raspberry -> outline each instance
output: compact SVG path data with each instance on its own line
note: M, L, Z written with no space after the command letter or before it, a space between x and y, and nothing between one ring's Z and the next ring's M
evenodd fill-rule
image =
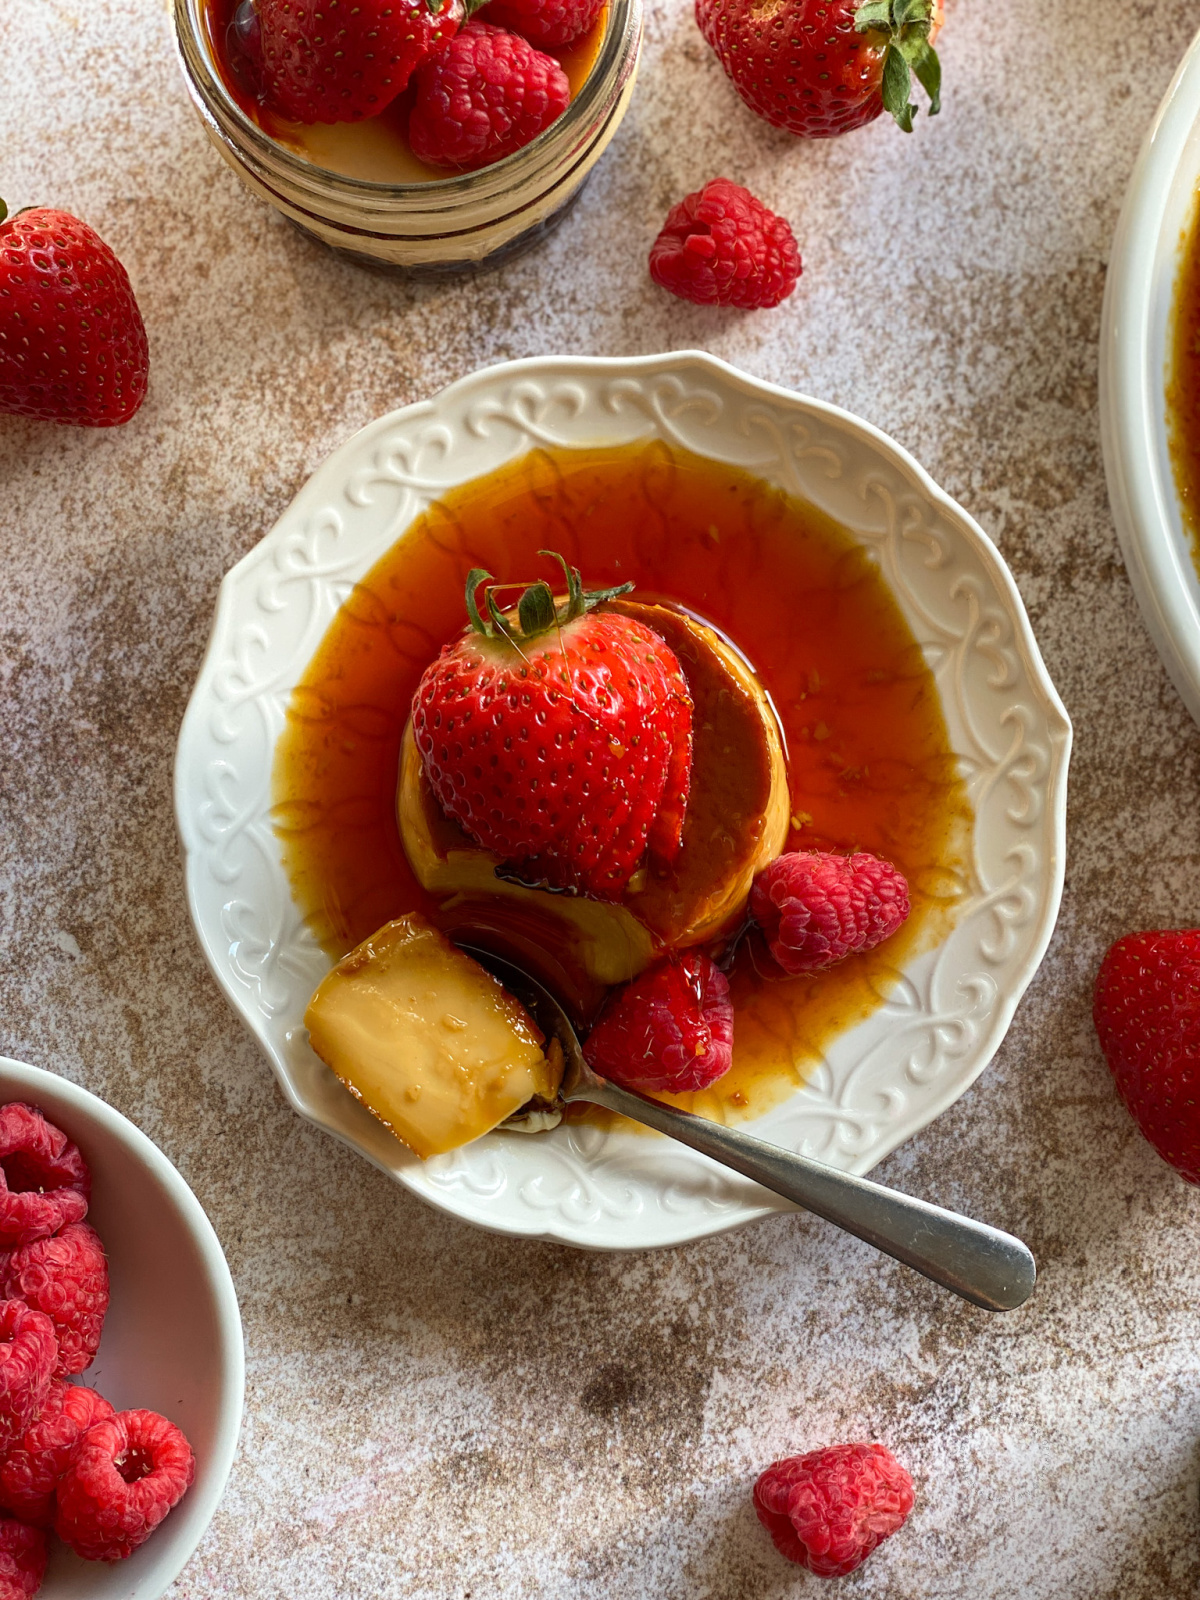
M734 1016L727 979L706 955L692 951L657 964L612 996L584 1045L585 1058L596 1073L614 1082L645 1092L702 1090L724 1074L731 1066Z
M794 235L787 221L771 212L743 187L725 178L717 177L673 207L651 249L648 266L654 282L681 298L703 305L725 305L745 309L774 307L792 294L803 268Z
M754 878L749 909L766 936L772 956L789 975L824 970L855 952L867 952L892 935L908 917L910 909L906 878L890 863L865 851L848 856L814 852L795 852L779 857Z
M0 1453L23 1434L44 1405L57 1359L57 1345L52 1322L45 1314L15 1299L0 1302Z
M49 1528L54 1524L56 1488L71 1459L77 1440L94 1423L113 1414L113 1406L93 1389L53 1381L42 1410L0 1464L0 1504L27 1523Z
M172 1422L148 1410L118 1412L91 1425L80 1439L71 1462L58 1486L55 1531L82 1558L112 1562L129 1557L150 1535L194 1481L195 1461L186 1437Z
M54 1324L58 1347L57 1377L64 1377L83 1371L91 1364L99 1344L109 1300L108 1265L98 1233L84 1222L69 1225L51 1239L41 1240L14 1251L0 1262L0 1294L9 1299L18 1299L48 1315Z
M48 1554L46 1536L41 1530L16 1520L0 1518L0 1600L30 1600L40 1588L45 1572Z
M415 73L416 100L409 123L409 141L415 155L427 164L471 170L490 165L529 143L564 112L570 100L569 80L560 65L516 35L475 19L463 27L453 40Z
M489 0L488 15L493 22L519 34L537 46L561 46L571 43L593 25L603 6L605 0Z
M905 0L899 3L865 6L861 0L724 0L695 0L696 22L744 101L760 117L803 138L829 138L863 126L883 112L887 83L887 108L903 130L911 133L916 106L909 103L910 63L921 62L920 81L930 93L930 116L938 112L940 69L931 46L942 22L942 0Z
M754 1487L754 1508L781 1554L821 1577L841 1577L855 1570L878 1545L904 1525L914 1501L911 1477L884 1446L877 1444L838 1445L776 1461L763 1472Z
M0 1248L11 1248L50 1236L65 1225L81 1220L87 1214L91 1175L77 1147L36 1109L19 1102L0 1107Z

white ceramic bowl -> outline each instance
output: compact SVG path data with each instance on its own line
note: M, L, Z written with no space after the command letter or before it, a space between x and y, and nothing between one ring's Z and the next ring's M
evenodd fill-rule
M948 940L906 965L899 987L867 1021L836 1039L804 1088L753 1124L763 1137L862 1172L960 1096L990 1060L1043 953L1057 915L1063 877L1069 721L1046 673L1013 579L987 536L900 447L858 417L750 378L706 354L688 352L623 360L546 358L506 364L468 376L430 401L381 418L343 445L315 473L272 531L223 581L210 647L181 730L176 763L176 803L192 918L215 976L263 1046L292 1105L429 1201L481 1226L600 1249L670 1245L737 1225L785 1206L754 1185L669 1141L575 1125L537 1136L498 1134L422 1164L340 1086L311 1050L301 1019L310 993L330 965L293 904L270 819L272 755L290 693L349 589L436 496L539 445L590 445L662 438L701 455L736 464L809 499L857 535L878 562L933 667L975 809L974 892Z
M1169 456L1165 398L1169 323L1181 241L1200 179L1200 34L1180 66L1148 132L1133 173L1114 239L1105 288L1099 369L1102 440L1111 505L1129 576L1151 635L1176 686L1195 719L1200 722L1200 586L1182 516Z
M90 1093L51 1073L0 1056L0 1104L19 1099L37 1106L79 1146L92 1171L93 1189L88 1219L102 1237L111 1268L111 1304L95 1363L77 1380L100 1390L118 1410L147 1407L181 1426L196 1453L197 1471L194 1485L142 1548L127 1561L111 1565L82 1561L54 1539L42 1600L157 1600L181 1572L210 1522L225 1486L236 1450L244 1396L244 1360L241 1322L231 1276L212 1226L187 1184L159 1149L127 1119Z

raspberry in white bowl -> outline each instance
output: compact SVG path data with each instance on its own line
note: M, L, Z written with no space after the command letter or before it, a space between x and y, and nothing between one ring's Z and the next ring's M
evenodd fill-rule
M244 1392L244 1357L236 1295L219 1243L199 1203L173 1166L133 1124L85 1090L49 1072L0 1056L0 1219L26 1212L21 1237L0 1260L0 1334L27 1350L38 1398L18 1430L10 1427L0 1468L0 1547L32 1581L44 1559L46 1572L37 1593L45 1600L156 1600L181 1573L216 1509L236 1451ZM36 1217L20 1198L38 1191L73 1217L62 1225L46 1206ZM19 1409L4 1378L13 1358L0 1365L0 1422Z

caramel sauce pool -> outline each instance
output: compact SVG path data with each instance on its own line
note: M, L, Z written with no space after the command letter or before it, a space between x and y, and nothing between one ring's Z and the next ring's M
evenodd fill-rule
M1169 332L1168 378L1166 393L1169 448L1185 526L1190 538L1194 565L1200 575L1200 192L1193 200L1191 217L1181 241L1181 261L1175 287Z
M733 1068L709 1091L664 1098L722 1121L757 1115L801 1086L833 1038L870 1014L885 1000L905 960L944 938L969 890L970 805L952 752L934 679L906 622L869 554L828 517L747 474L655 443L643 446L531 452L497 473L453 490L421 516L354 589L331 623L291 700L274 759L273 817L293 895L320 943L334 959L398 914L418 909L438 922L437 903L416 882L405 859L394 815L398 754L412 696L426 664L465 626L464 585L471 567L483 567L507 582L546 575L543 547L562 551L591 588L634 580L636 598L679 605L721 631L750 660L774 702L785 738L792 805L790 849L870 850L895 861L909 880L913 909L905 928L877 950L817 976L771 977L755 939L743 940L730 973L736 1019Z
M228 29L240 0L202 0L202 19L206 41L224 86L241 110L272 139L320 168L363 181L393 184L407 184L437 181L458 175L458 168L436 168L419 161L408 144L407 128L414 97L411 85L378 115L347 123L303 124L280 116L256 100L240 82L227 46ZM594 65L603 43L609 10L605 5L590 28L569 46L537 46L557 60L565 72L573 101Z

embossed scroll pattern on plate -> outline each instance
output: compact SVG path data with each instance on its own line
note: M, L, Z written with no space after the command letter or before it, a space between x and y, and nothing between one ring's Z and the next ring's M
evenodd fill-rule
M430 1201L486 1227L605 1249L671 1244L733 1226L777 1208L760 1189L669 1142L576 1125L533 1138L498 1134L424 1164L409 1156L335 1081L309 1048L301 1020L309 994L329 964L292 901L270 818L272 755L289 695L338 606L373 563L435 497L531 448L661 439L749 470L816 504L854 533L879 564L933 670L975 814L969 896L949 937L899 970L880 1008L832 1044L802 1089L753 1124L762 1137L862 1172L961 1095L991 1058L1046 947L1061 896L1069 722L1044 668L1011 576L983 532L893 442L844 412L765 386L707 356L689 354L624 361L548 359L483 370L428 402L380 419L342 446L314 475L269 534L224 580L211 644L179 737L175 794L193 919L216 977L262 1044L292 1105Z

